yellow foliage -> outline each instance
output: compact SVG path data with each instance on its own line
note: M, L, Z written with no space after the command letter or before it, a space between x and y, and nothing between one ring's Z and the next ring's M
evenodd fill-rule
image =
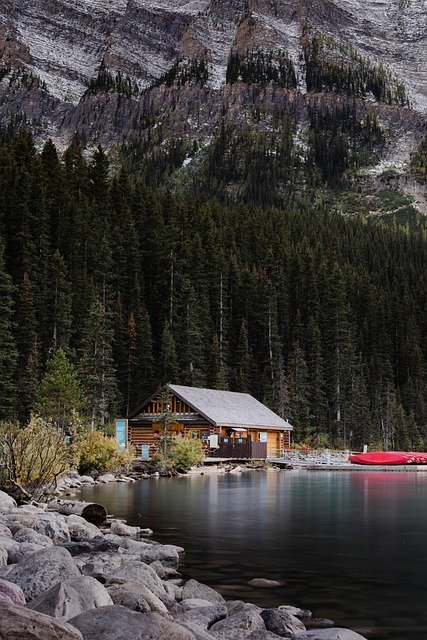
M117 470L120 467L129 463L133 457L131 452L121 450L115 439L106 435L100 431L95 430L90 432L83 434L77 439L74 447L76 455L78 468L80 473L86 473L95 470L100 472Z

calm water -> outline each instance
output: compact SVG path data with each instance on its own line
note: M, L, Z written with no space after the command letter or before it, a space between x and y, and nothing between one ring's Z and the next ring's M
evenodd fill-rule
M189 477L174 479L151 479L130 485L120 484L101 485L83 489L84 499L100 502L118 517L125 517L129 523L152 528L158 541L179 544L186 549L182 572L218 588L227 598L242 598L268 607L284 603L310 608L319 616L332 618L338 624L354 628L373 627L386 630L389 638L396 640L427 640L426 586L427 578L427 473L283 472L247 472L240 475ZM283 581L283 586L273 590L255 590L244 584L253 577L265 577Z

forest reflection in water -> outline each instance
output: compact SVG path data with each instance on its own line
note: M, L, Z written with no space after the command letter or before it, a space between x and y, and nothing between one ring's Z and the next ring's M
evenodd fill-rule
M182 546L186 549L182 567L183 573L218 588L226 598L240 598L265 606L292 604L311 609L319 616L332 618L337 624L351 628L372 627L384 629L392 640L423 640L427 639L426 589L427 473L250 471L240 474L189 476L170 479L154 478L133 484L116 483L83 488L84 499L97 501L106 506L108 512L127 519L128 523L153 528L157 540ZM273 590L253 589L246 584L252 577L264 577L281 581L283 586Z

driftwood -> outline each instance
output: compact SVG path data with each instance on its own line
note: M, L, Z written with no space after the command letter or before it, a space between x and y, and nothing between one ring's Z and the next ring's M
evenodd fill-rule
M89 522L99 526L104 523L107 517L107 510L101 505L96 503L73 500L66 500L56 499L49 501L48 505L50 509L54 510L64 515L70 515L72 514L81 516Z

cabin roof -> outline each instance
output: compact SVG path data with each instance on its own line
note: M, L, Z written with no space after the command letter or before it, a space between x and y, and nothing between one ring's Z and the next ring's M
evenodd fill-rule
M293 430L291 425L249 394L243 393L186 386L171 384L165 386L174 394L189 405L198 413L214 426L221 426L234 428L245 427L254 427L270 429ZM154 396L151 396L138 411L132 414L131 418L136 418L142 409Z

